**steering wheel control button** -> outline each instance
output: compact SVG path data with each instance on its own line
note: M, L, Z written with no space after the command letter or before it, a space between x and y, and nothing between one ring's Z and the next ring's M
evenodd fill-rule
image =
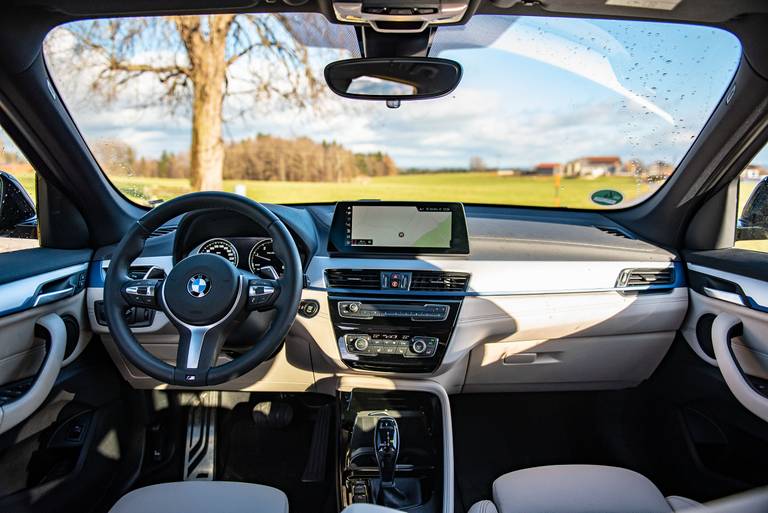
M159 287L159 280L133 280L126 283L123 289L123 296L130 305L135 306L142 306L152 308L157 307L157 303L156 294Z
M319 303L315 300L302 300L299 307L299 313L302 317L309 318L313 318L318 314L320 307Z
M273 280L261 279L257 279L253 280L250 280L248 286L248 299L247 297L248 306L253 309L261 308L269 306L273 303L277 291L276 284Z
M201 298L208 294L211 288L211 280L207 275L201 273L193 275L188 281L187 286L188 293L194 297Z

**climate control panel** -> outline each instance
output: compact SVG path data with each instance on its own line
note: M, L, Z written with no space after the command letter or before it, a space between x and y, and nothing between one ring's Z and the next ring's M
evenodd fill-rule
M405 334L348 334L344 336L347 351L351 354L371 356L384 355L399 355L405 358L429 358L434 356L437 350L439 342L439 337Z

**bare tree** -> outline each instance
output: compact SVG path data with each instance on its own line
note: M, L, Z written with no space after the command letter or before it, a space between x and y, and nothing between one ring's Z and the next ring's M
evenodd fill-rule
M473 156L470 158L469 167L470 171L476 172L483 171L487 168L484 159L479 156Z
M117 102L121 91L147 77L155 79L158 93L148 98L141 94L136 103L143 107L162 105L172 110L187 109L191 115L190 171L193 188L199 190L218 190L222 188L224 153L222 132L226 99L251 98L244 104L253 107L253 101L272 99L293 106L306 106L323 90L310 61L308 49L294 37L294 23L283 15L220 14L220 15L96 20L65 25L62 29L74 36L74 43L56 74L76 73L88 69L89 91L107 103Z

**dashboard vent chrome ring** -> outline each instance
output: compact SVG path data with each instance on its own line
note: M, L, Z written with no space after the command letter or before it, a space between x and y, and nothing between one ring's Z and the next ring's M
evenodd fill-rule
M675 283L675 267L667 267L669 268L627 269L623 269L620 273L616 283L616 288L655 288L661 286L669 287Z

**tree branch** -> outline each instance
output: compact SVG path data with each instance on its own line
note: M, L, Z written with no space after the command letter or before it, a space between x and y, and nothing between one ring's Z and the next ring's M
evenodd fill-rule
M133 73L144 73L167 74L180 75L178 74L188 75L190 70L186 67L177 65L163 66L156 66L147 64L133 63L111 59L109 63L109 69L112 71L119 71Z

